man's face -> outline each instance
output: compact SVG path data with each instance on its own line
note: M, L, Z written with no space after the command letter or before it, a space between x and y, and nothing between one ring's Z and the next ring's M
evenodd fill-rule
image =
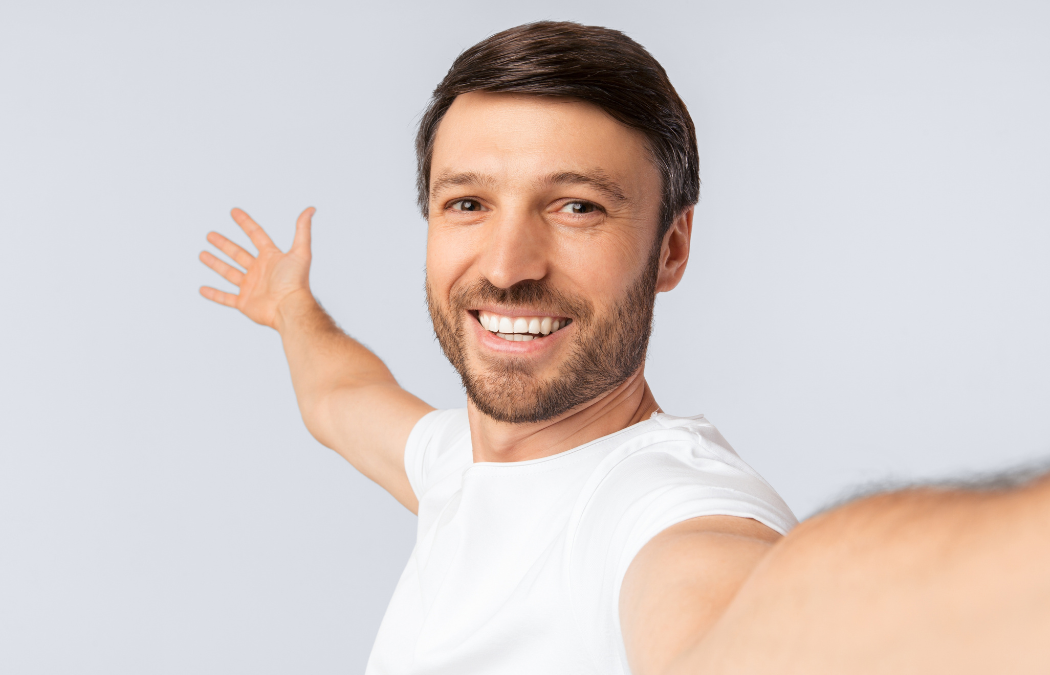
M427 258L427 299L439 343L462 378L471 402L483 413L503 422L534 422L551 419L614 388L642 366L651 325L661 242L656 240L662 181L650 158L643 135L616 122L596 106L572 100L504 94L471 93L457 97L440 124L433 149Z

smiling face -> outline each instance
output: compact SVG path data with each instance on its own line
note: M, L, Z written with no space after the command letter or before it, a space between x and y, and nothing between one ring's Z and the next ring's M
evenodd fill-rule
M503 422L536 422L553 418L613 389L643 365L650 330L655 293L677 283L661 278L662 240L657 238L662 183L641 133L625 127L591 104L571 100L507 94L471 93L457 97L437 128L431 167L427 261L427 301L440 344L461 377L471 402L484 414Z

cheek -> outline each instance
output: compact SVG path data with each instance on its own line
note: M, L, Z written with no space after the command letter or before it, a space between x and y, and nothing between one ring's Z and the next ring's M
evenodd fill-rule
M559 265L572 291L588 299L596 309L607 308L615 304L637 278L648 255L648 250L641 251L630 236L606 236L565 241L558 247Z
M469 232L462 228L443 227L439 224L431 224L428 229L426 264L428 281L435 291L442 290L443 294L465 274L472 264L474 247Z

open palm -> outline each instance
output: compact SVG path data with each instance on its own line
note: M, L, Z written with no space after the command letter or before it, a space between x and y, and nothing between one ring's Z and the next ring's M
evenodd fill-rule
M309 269L311 260L310 239L311 218L315 210L311 207L303 211L297 219L294 241L287 253L281 251L272 241L262 228L240 209L233 209L231 215L248 236L259 252L256 256L216 232L208 233L207 240L227 255L245 271L238 269L205 250L200 255L200 260L206 265L239 288L239 294L226 293L211 287L201 287L200 292L207 299L237 309L257 323L275 328L278 309L283 300L296 293L309 292Z

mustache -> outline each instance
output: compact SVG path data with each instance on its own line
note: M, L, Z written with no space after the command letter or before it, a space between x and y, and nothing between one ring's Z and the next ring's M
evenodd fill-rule
M590 303L583 299L552 287L548 280L524 280L506 288L497 287L484 277L464 287L453 291L450 298L453 310L460 311L477 307L486 304L495 304L521 306L535 310L539 314L546 314L566 316L585 324L593 315L593 309Z

